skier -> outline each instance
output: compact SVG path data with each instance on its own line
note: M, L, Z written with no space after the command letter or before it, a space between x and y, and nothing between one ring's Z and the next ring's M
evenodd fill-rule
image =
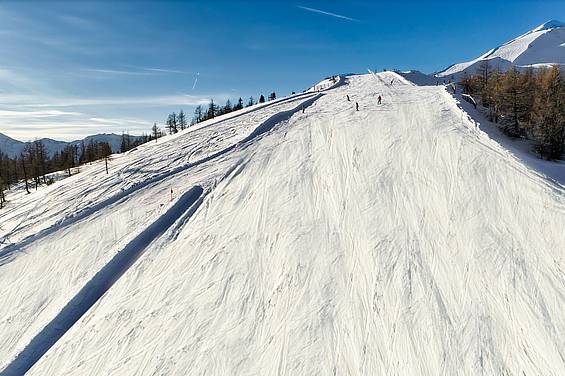
M393 80L392 78L390 85L391 83L391 87L393 84L394 78Z
M379 95L377 99L378 99L378 104L380 105L382 100L381 96Z
M356 111L359 111L359 105L357 101L356 104Z
M347 101L350 101L350 99L349 95L346 95L347 99Z
M302 108L302 113L304 113L305 109L304 105L302 103L301 110Z

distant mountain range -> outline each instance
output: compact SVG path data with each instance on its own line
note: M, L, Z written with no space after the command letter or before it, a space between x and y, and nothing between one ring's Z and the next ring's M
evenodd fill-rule
M113 152L119 152L121 143L121 135L113 134L97 134L95 135L88 136L83 139L68 142L55 140L48 138L44 138L40 139L46 147L50 156L53 156L56 152L60 152L62 150L68 145L79 145L83 142L86 145L92 141L97 142L109 142ZM0 151L12 158L18 156L30 142L25 142L14 139L1 133L0 134ZM134 140L138 139L140 136L129 136Z
M556 64L565 67L565 24L556 20L551 20L518 37L491 50L473 60L462 63L454 64L442 71L436 74L437 77L449 77L454 76L456 79L463 74L476 74L478 68L483 61L488 61L492 69L498 68L502 71L506 71L513 65L520 69L524 69L530 67L534 68L547 67Z

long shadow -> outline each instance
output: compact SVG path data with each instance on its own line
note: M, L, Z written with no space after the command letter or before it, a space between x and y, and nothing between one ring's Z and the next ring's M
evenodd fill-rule
M161 235L186 213L193 214L203 193L203 187L195 186L180 197L174 205L164 214L133 239L102 268L94 276L65 306L54 319L45 326L0 374L4 376L10 376L23 375L76 323L112 286L139 258L147 247L157 238Z

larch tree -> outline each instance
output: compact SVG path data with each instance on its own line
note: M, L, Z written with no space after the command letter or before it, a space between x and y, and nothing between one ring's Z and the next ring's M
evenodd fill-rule
M181 131L182 130L186 129L187 125L187 121L186 116L183 110L181 109L177 117L178 129L179 127Z

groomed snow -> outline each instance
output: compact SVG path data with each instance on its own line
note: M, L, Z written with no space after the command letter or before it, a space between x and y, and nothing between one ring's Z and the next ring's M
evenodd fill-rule
M34 366L28 374L103 375L269 375L378 375L565 374L565 253L565 191L528 168L480 130L443 87L413 85L394 73L349 76L341 85L320 95L308 94L150 145L115 159L112 174L106 176L101 165L93 166L49 191L22 198L10 219L23 225L8 231L15 242L34 235L33 227L25 226L29 217L42 216L30 226L51 223L117 195L121 188L132 189L122 198L54 231L11 254L0 268L0 324L1 358L5 366L108 260L171 207L179 195L198 185L204 188L203 200L189 218L182 216L163 234L148 245L139 259ZM168 202L171 186L177 196ZM383 96L383 105L376 104L377 95Z

